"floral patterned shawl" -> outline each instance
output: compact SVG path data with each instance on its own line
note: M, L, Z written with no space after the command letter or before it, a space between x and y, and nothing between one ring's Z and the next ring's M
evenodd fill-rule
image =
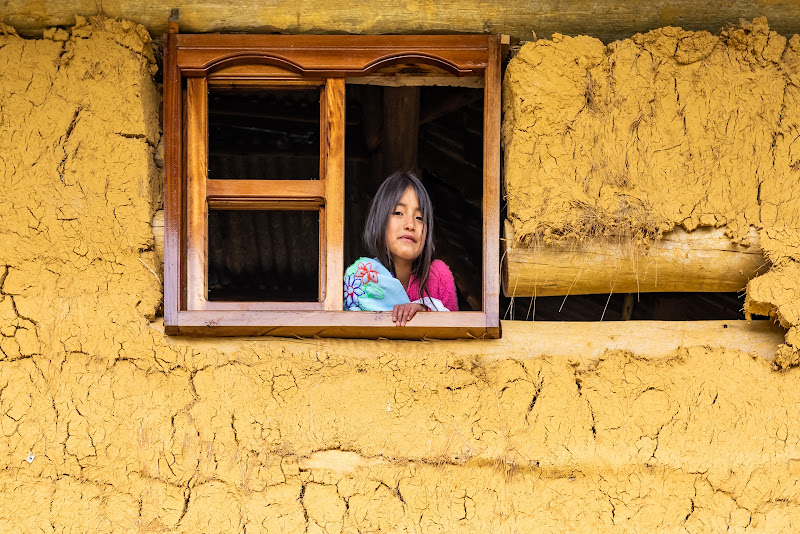
M395 278L377 259L361 257L345 270L344 285L344 296L343 309L351 311L391 311L394 305L409 303L409 299L400 281Z

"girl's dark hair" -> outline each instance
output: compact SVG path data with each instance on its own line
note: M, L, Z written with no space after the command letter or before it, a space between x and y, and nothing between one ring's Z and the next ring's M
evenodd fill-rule
M390 215L396 208L402 196L409 186L413 187L417 196L423 220L424 242L420 256L412 263L412 272L419 281L419 293L421 298L427 294L427 289L430 267L435 255L433 210L430 198L425 188L417 176L412 171L398 171L387 177L378 189L372 201L365 225L364 236L364 243L369 254L375 257L394 274L395 270L386 239L386 231Z

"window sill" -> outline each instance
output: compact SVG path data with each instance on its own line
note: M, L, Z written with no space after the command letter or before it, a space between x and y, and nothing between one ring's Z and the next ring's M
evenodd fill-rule
M391 319L391 312L309 311L206 311L202 312L180 311L177 315L177 325L164 328L168 335L205 336L247 336L320 337L412 339L500 338L500 324L492 322L489 315L482 312L424 312L417 315L404 327L396 327Z

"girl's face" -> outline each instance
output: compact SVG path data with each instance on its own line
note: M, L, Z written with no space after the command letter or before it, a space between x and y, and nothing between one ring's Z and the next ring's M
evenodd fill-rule
M413 187L409 186L405 191L398 203L390 214L386 230L386 240L393 262L397 264L400 259L411 263L418 258L422 252L426 235L421 212L417 195Z

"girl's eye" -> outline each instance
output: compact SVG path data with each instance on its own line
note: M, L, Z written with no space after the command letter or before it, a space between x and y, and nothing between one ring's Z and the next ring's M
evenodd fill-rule
M419 221L423 221L423 217L422 216L418 216L415 218Z
M394 211L392 215L399 216L403 215L402 212L398 211Z

